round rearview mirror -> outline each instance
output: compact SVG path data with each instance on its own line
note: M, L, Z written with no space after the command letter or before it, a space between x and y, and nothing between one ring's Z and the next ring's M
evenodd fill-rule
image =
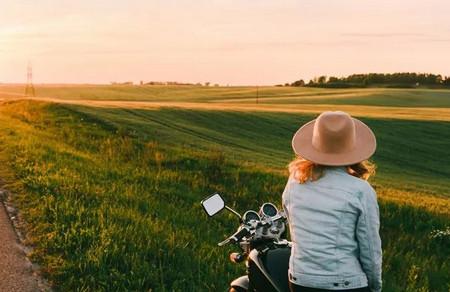
M225 203L221 196L217 193L203 200L201 203L205 211L208 215L209 216L213 216L225 208Z

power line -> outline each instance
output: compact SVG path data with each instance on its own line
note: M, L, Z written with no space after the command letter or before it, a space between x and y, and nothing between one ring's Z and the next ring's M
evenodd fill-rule
M25 96L28 97L35 97L35 90L32 79L32 67L30 62L28 62L27 71L27 81L25 89Z

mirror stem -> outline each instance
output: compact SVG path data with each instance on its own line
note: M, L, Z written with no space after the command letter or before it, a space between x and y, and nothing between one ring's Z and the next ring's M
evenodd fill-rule
M227 206L225 206L225 208L237 216L238 216L239 219L242 220L242 218L240 214L231 208Z

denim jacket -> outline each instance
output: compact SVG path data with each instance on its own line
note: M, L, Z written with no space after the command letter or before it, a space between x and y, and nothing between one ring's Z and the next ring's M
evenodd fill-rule
M355 177L348 174L344 167L328 167L320 179L301 184L290 177L283 193L283 208L287 214L292 242L292 248L289 266L289 278L292 283L308 287L334 290L351 289L369 286L371 291L381 291L382 282L381 276L382 253L379 232L379 210L375 191L366 181Z

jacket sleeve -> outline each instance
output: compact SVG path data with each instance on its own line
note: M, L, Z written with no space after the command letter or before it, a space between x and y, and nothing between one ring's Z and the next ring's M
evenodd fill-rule
M366 185L368 186L362 191L360 199L361 205L361 210L356 227L356 235L359 246L360 255L359 256L360 262L369 282L369 287L372 292L377 292L381 291L382 283L382 256L381 241L379 233L380 222L379 217L379 209L377 201L376 193L370 185Z
M289 221L289 215L288 208L290 192L290 179L288 179L288 181L283 192L282 197L282 207Z

